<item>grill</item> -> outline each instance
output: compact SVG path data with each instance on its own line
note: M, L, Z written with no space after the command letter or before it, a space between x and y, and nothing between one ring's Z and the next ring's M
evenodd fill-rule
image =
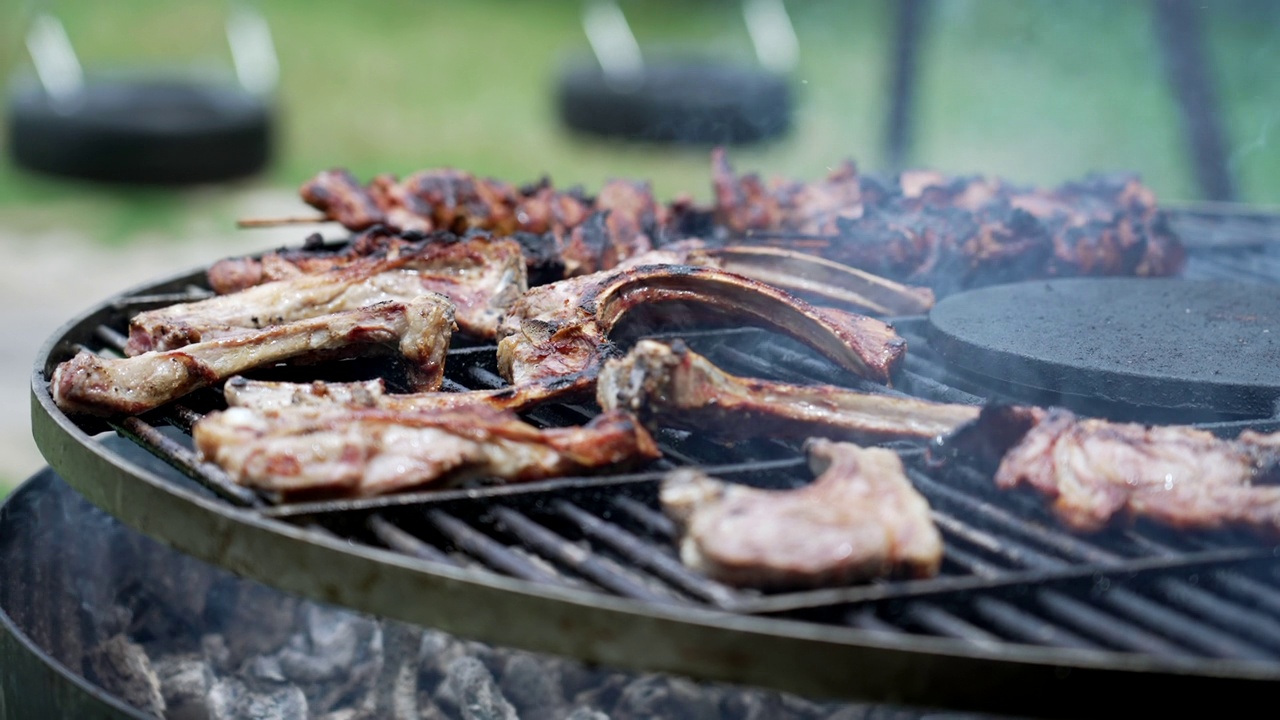
M675 554L674 528L656 505L657 480L671 467L696 464L716 476L760 487L796 487L811 479L797 445L775 440L727 447L686 432L662 431L656 435L665 457L641 473L559 479L522 485L467 487L378 498L276 505L230 482L217 468L198 462L188 437L192 423L222 402L216 391L203 391L148 415L115 422L69 420L51 402L47 380L54 366L82 347L105 354L121 350L128 318L142 309L205 296L202 271L147 284L109 300L62 328L42 351L33 376L33 425L38 444L53 468L93 502L135 527L185 552L285 590L491 642L640 670L668 671L813 695L1035 715L1097 714L1096 693L1113 688L1140 694L1153 712L1211 692L1261 698L1280 677L1280 567L1272 547L1240 532L1180 533L1144 523L1091 536L1072 535L1058 525L1039 497L996 491L988 474L971 467L930 465L923 445L895 444L916 487L927 497L947 545L942 572L936 578L802 592L762 593L725 587L685 568ZM821 382L950 402L1018 399L1016 388L981 382L950 367L929 345L925 317L895 319L910 348L905 372L892 391L848 375L797 343L747 328L656 333L632 327L631 337L678 337L731 373L795 382ZM1267 245L1280 217L1217 207L1178 210L1174 218L1191 251L1186 278L1280 284L1280 256ZM454 344L446 366L448 390L499 387L493 346ZM556 404L526 414L535 425L582 424L599 410L584 405ZM1228 436L1244 428L1280 430L1280 412L1263 417L1219 417L1199 425ZM363 360L323 368L328 380L394 374L394 368ZM152 462L138 463L98 441L103 434L122 434L151 452Z

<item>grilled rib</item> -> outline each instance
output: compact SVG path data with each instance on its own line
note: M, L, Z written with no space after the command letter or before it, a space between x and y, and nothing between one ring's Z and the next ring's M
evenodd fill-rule
M301 406L265 411L235 408L205 416L193 429L193 438L201 456L225 469L239 484L287 496L310 494L373 496L422 486L456 484L470 479L493 477L510 482L522 482L640 462L661 456L650 436L630 415L620 412L602 414L583 427L536 429L510 412L479 408L460 410L401 412L372 408L357 409Z
M980 434L990 436L977 452L990 458L1006 447L995 474L995 484L1002 489L1029 487L1051 499L1054 513L1064 524L1081 532L1094 532L1124 519L1143 518L1176 528L1201 530L1240 527L1271 539L1280 537L1280 486L1272 484L1280 480L1280 433L1267 435L1245 430L1236 440L1223 440L1206 431L1184 426L1150 426L1079 418L1062 409L1045 410L991 406L964 433L971 442Z
M501 314L527 287L524 263L518 246L512 241L477 238L461 242L393 244L374 254L335 265L314 274L283 257L262 259L263 276L285 273L287 277L193 303L179 304L138 314L131 322L126 354L133 355L154 350L167 350L255 329L359 308L376 302L393 301L407 302L425 293L438 293L453 302L459 328L473 336L493 338Z
M906 345L890 326L878 320L828 308L818 309L773 287L717 269L660 264L603 272L533 288L511 307L499 327L498 359L500 372L516 387L549 383L557 393L589 391L603 362L616 351L606 337L627 314L643 306L677 303L722 312L736 322L756 325L784 333L806 343L845 369L886 385L905 355Z
M784 290L815 305L847 308L854 311L883 316L923 314L934 305L934 293L929 288L908 286L816 256L782 248L745 246L711 247L699 240L683 240L619 263L619 268L662 263L716 267Z
M892 451L818 439L807 444L810 468L818 476L810 485L794 490L763 490L716 480L697 470L684 468L668 473L659 493L662 506L681 528L680 557L686 565L730 585L769 588L817 587L895 575L919 578L935 575L941 564L943 541L931 518L927 501L909 484L898 456Z
M738 377L726 373L678 341L670 346L656 341L642 339L626 357L606 362L597 382L597 400L602 408L631 410L649 426L682 428L729 440L777 437L799 438L820 437L869 443L902 439L931 439L948 433L979 416L979 407L942 404L909 398L864 393L829 385L799 386Z
M388 345L396 347L410 365L410 380L418 389L438 389L443 377L443 364L453 326L453 307L445 297L427 292L410 303L386 302L353 310L188 345L176 350L154 351L122 359L103 358L84 351L55 368L50 385L55 402L66 412L105 415L142 413L185 394L247 370L298 357L314 358L340 354L353 345Z

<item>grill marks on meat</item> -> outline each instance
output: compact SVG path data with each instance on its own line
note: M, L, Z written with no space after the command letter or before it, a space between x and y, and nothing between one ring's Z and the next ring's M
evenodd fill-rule
M1206 431L1184 426L1155 427L1078 418L1063 409L1039 412L1037 421L1004 456L994 476L999 488L1030 487L1053 499L1053 511L1066 526L1085 532L1098 531L1121 519L1143 518L1175 528L1205 530L1241 527L1268 538L1280 538L1280 485L1270 484L1280 479L1280 434L1265 435L1246 430L1236 440L1223 440ZM996 424L1004 421L997 410L977 421Z
M661 505L681 529L680 556L684 564L728 585L768 588L820 587L894 575L921 578L938 573L944 547L926 501L909 483L898 455L889 450L814 439L807 445L810 467L818 476L810 485L794 490L764 490L719 481L691 468L668 472L660 491Z
M762 233L765 242L817 253L823 257L905 282L929 285L941 293L1013 279L1083 275L1175 275L1182 267L1186 253L1156 205L1154 195L1135 178L1095 176L1051 190L1024 189L986 178L952 178L929 170L901 173L895 187L885 187L867 178L858 178L851 167L839 169L827 181L810 184L776 181L767 189L756 175L736 176L722 154L712 156L717 219L733 233L749 236Z
M744 440L765 437L809 438L819 437L868 443L907 439L927 440L949 433L978 417L979 407L941 404L909 398L863 393L828 385L799 386L738 377L725 373L705 358L687 349L680 341L669 346L652 340L641 340L625 358L607 361L597 383L597 401L605 409L625 409L634 412L651 427L660 426L687 429L729 440Z
M193 303L175 305L139 314L132 320L126 354L133 355L152 350L165 350L258 328L310 318L390 300L407 302L424 293L437 293L448 298L455 306L458 326L464 333L481 338L493 338L501 315L527 288L526 270L518 244L508 240L477 238L451 243L390 241L372 254L345 259L279 254L265 256L258 264L261 269L256 276L269 282ZM233 260L240 278L252 260Z
M357 409L301 406L265 411L235 408L206 416L194 426L193 437L201 456L225 469L239 484L285 496L314 495L374 496L417 487L456 484L470 479L492 477L511 482L520 482L625 465L657 458L660 454L650 436L628 413L604 413L583 427L536 429L510 412L479 408L460 410L401 412L372 408Z
M622 261L653 249L654 243L652 236L663 221L665 209L657 203L647 183L621 180L611 180L605 184L596 200L597 212L584 222L574 227L561 252L564 261L566 278L614 268Z
M188 345L176 350L153 351L122 359L103 358L84 351L55 368L51 381L52 398L65 412L105 415L143 413L199 388L258 367L300 357L311 359L344 354L352 346L386 345L396 348L410 365L410 381L419 389L438 389L443 377L443 364L453 326L453 307L445 297L426 292L410 303L386 302L353 310Z
M786 334L805 343L844 368L886 385L905 355L906 344L885 322L833 309L818 309L771 286L716 269L660 264L603 272L533 288L511 307L499 327L498 368L515 387L540 385L557 394L590 391L603 362L617 351L608 340L609 333L629 313L642 306L677 302L718 311L740 324L756 325Z

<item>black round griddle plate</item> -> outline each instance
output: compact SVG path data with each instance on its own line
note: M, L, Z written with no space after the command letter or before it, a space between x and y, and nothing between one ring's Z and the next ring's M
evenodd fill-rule
M964 371L997 381L1113 403L1270 417L1280 394L1280 287L1173 279L1091 278L1028 282L984 288L951 296L938 303L930 314L930 342L946 360Z

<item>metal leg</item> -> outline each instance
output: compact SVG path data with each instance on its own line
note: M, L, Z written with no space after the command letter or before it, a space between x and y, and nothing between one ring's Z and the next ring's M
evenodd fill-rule
M1179 104L1185 133L1190 147L1196 179L1204 198L1216 201L1230 201L1236 198L1235 184L1227 163L1226 143L1219 105L1210 71L1209 59L1204 48L1200 10L1186 0L1153 0L1155 28L1161 47L1168 81Z
M922 43L928 9L928 0L898 0L893 3L895 10L895 35L892 49L890 107L885 140L885 154L886 170L895 171L903 168L910 148L913 108L919 52Z

